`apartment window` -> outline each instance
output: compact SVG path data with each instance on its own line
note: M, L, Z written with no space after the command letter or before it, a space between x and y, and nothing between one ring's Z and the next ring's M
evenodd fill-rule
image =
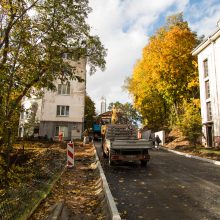
M66 83L68 84L58 84L58 94L65 95L69 95L70 93L70 83Z
M55 136L58 137L60 132L61 133L63 134L63 137L68 137L68 127L66 126L56 126L55 129Z
M69 106L65 106L59 105L57 107L57 116L69 116Z
M208 80L206 81L205 82L205 87L206 99L210 98L210 89L209 80Z
M207 59L203 61L204 73L204 77L207 77L209 75L208 72L208 59Z
M212 120L212 113L211 106L211 102L207 102L206 106L207 104L207 120L210 121Z

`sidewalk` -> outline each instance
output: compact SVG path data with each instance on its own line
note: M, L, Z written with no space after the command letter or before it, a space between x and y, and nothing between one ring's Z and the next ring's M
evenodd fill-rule
M102 188L102 181L101 181L98 168L92 164L96 161L95 155L95 151L94 146L90 145L83 146L79 144L75 144L75 167L70 169L68 167L64 172L61 177L54 186L51 192L47 198L43 200L32 216L30 218L31 220L50 219L60 219L64 220L73 219L86 219L91 220L102 219L106 219L105 215L106 205L104 201L104 194ZM59 218L54 218L54 216L62 216Z

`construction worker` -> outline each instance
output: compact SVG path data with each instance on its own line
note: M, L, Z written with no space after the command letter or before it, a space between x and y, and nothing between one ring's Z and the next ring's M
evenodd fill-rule
M89 132L87 128L83 133L84 138L83 139L83 144L86 145L84 144L89 144Z
M58 136L60 143L63 139L63 133L64 132L60 131Z
M158 135L156 135L155 140L155 148L159 150L161 141Z
M114 104L113 106L112 111L111 123L113 124L117 124L116 123L118 120L118 114L117 116L118 112Z

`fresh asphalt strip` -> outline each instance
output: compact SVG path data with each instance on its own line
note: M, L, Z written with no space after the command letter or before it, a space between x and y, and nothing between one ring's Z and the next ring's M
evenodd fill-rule
M97 163L101 178L103 183L103 187L106 198L110 216L112 220L121 220L121 218L118 211L114 200L112 195L107 181L103 170L96 151L95 149L96 159L96 163ZM161 147L162 149L176 154L190 158L196 159L207 162L217 165L220 165L220 161L213 160L196 156L191 155L186 153L184 153L177 151L165 148L166 147Z

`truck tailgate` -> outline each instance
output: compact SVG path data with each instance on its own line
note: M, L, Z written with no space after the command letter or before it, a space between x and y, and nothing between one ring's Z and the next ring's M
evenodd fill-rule
M148 149L153 147L153 144L151 140L146 140L143 139L139 140L115 140L111 142L111 148L114 149Z

